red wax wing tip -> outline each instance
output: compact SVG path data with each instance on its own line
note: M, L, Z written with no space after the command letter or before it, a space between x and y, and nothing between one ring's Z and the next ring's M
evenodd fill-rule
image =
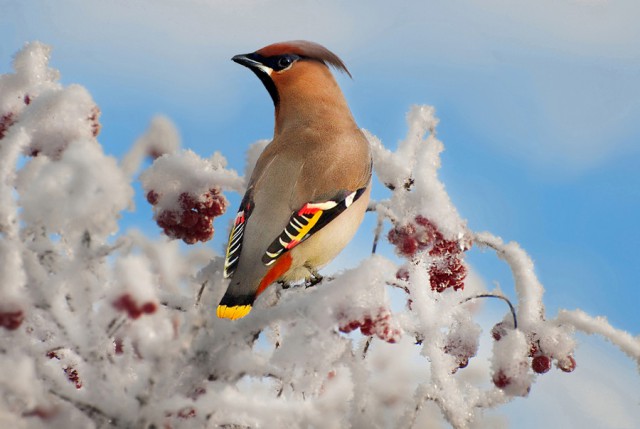
M274 282L284 274L288 271L291 266L292 258L290 253L284 253L276 262L274 266L270 269L262 280L256 292L256 297L264 291L268 286Z
M298 215L305 215L309 214L312 215L320 211L320 209L315 207L310 207L307 205L304 206L304 207L299 210Z

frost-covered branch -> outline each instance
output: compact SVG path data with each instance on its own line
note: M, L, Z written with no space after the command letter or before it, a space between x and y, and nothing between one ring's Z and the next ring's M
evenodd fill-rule
M557 323L571 326L578 330L588 334L596 334L601 336L616 346L627 355L638 363L640 369L640 337L633 337L630 333L617 329L610 325L606 318L602 316L593 317L581 310L561 310L558 315Z
M156 117L121 162L104 154L99 141L99 110L87 90L78 85L62 86L58 72L48 66L50 48L32 42L15 56L13 73L0 76L0 366L12 371L0 371L0 420L2 427L267 427L416 427L437 417L457 428L471 428L483 411L528 394L538 376L556 366L567 373L574 369L575 329L602 335L637 361L640 355L638 339L582 312L561 311L555 320L544 313L543 292L531 259L517 243L506 243L491 234L470 232L438 177L443 143L436 137L437 122L434 107L413 106L407 117L409 132L393 153L369 132L376 174L389 191L385 199L371 203L371 216L377 216L376 240L386 238L398 257L369 254L354 268L330 274L316 287L274 285L266 289L247 318L235 321L217 319L214 310L226 286L222 275L223 257L199 244L213 237L215 224L228 207L225 193L242 193L258 156L269 141L262 140L248 147L244 176L231 169L220 152L206 158L182 149L177 130L168 118ZM475 363L482 331L476 320L477 297L488 295L481 285L469 280L465 255L474 245L492 248L512 269L515 286L515 318L510 311L491 331L490 371L470 377L467 366ZM147 157L154 161L139 177L163 237L154 241L135 230L119 231L120 212L132 208L133 182ZM176 239L195 245L185 248Z

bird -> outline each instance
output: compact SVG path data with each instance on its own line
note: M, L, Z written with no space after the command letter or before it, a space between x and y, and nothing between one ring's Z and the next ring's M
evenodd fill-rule
M225 255L223 276L230 280L216 311L218 318L239 319L249 314L257 297L275 281L290 282L321 279L318 270L336 257L354 236L365 215L371 193L372 157L368 140L356 123L343 94L329 67L352 76L341 59L322 45L311 41L297 40L268 45L252 53L233 56L232 61L249 68L260 80L273 100L275 114L273 138L258 158L231 228Z

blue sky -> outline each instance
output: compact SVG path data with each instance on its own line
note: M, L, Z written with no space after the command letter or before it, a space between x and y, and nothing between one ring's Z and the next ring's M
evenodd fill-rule
M406 134L405 114L413 103L434 105L439 119L438 136L445 144L441 177L457 207L473 231L486 231L520 243L534 259L538 275L546 289L545 302L550 316L562 308L580 308L594 315L605 315L613 325L640 335L640 294L637 246L640 241L640 37L640 3L634 0L563 0L407 1L399 7L390 2L200 0L81 1L77 0L37 1L4 0L0 5L0 72L10 71L10 58L26 41L39 40L54 47L52 65L61 71L63 82L85 85L101 108L103 129L99 139L106 151L120 159L155 114L165 114L177 124L185 146L206 157L218 149L236 170L244 170L244 148L257 139L271 137L273 116L270 98L254 75L230 61L230 57L281 40L308 39L322 43L342 57L355 79L338 76L358 123L391 147ZM510 274L491 252L470 252L469 261L489 286L496 281L508 295L512 292ZM144 199L138 198L138 210L124 218L123 228L136 227L150 234L158 234ZM372 220L367 220L351 250L366 255L370 244ZM585 341L615 361L621 357L599 342ZM212 246L220 250L227 226L221 221ZM384 198L384 189L378 185L373 197ZM640 385L637 372L631 382Z

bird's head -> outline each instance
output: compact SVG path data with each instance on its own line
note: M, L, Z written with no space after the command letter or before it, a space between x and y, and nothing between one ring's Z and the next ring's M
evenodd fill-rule
M313 42L299 40L273 44L262 48L252 53L233 56L232 60L252 70L260 79L273 99L274 105L278 107L281 95L280 91L299 76L312 74L313 70L319 67L326 73L329 65L345 73L351 77L351 75L340 58L323 46Z

